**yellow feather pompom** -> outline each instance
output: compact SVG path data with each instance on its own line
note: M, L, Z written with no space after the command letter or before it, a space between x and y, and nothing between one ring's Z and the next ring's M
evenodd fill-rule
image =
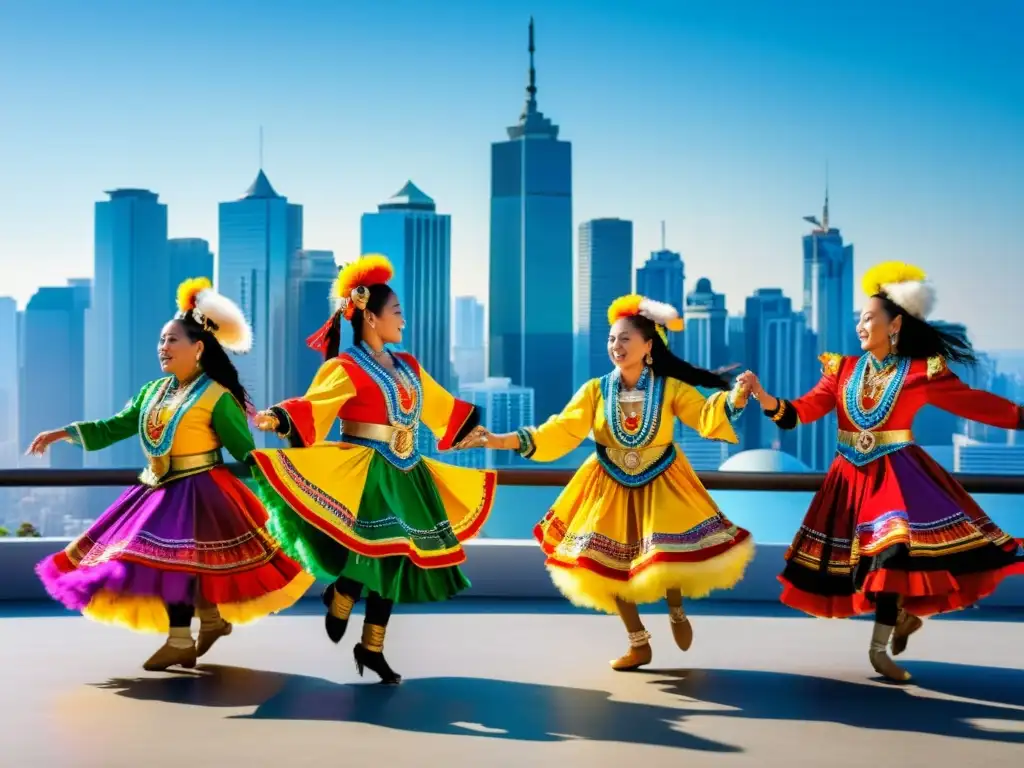
M909 282L918 282L926 280L926 274L922 269L906 263L895 261L880 263L867 271L862 282L862 289L867 296L872 296L882 292L885 285Z
M640 308L643 297L635 294L632 294L616 298L609 307L607 314L609 325L613 325L618 319L625 317L632 317L640 314Z
M212 283L208 278L202 277L185 279L178 287L176 297L178 310L181 312L187 312L195 309L198 294L205 290L212 289Z
M339 273L334 285L334 296L338 299L349 299L352 291L359 286L369 286L377 284L388 283L394 275L394 269L387 257L381 254L365 254L355 261L345 265Z

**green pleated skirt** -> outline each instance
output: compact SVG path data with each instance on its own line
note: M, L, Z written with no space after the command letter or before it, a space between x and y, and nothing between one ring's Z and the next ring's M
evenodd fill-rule
M423 569L404 555L372 557L351 551L345 544L307 522L280 496L258 470L253 471L256 489L270 515L268 530L286 552L305 569L321 580L333 581L342 576L364 584L364 592L373 591L396 603L423 603L443 601L468 588L470 583L458 565ZM420 551L450 549L459 545L430 472L422 461L408 471L400 470L375 451L369 463L355 524L361 537L368 540L391 540L403 538L413 542Z

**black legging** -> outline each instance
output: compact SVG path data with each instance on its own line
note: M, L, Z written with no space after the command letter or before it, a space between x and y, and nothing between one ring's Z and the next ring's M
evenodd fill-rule
M366 602L365 623L386 627L390 619L393 607L393 601L384 598L378 593L372 591L368 594ZM335 583L335 590L340 594L344 594L357 601L363 590L363 585L355 580L345 577L339 577Z
M876 611L876 622L888 626L896 626L899 613L898 595L894 593L880 593L875 597Z
M173 628L179 628L190 627L193 618L195 614L194 597L192 602L169 603L166 605L169 621L169 626ZM190 594L194 595L197 581L193 578L190 582L188 590Z

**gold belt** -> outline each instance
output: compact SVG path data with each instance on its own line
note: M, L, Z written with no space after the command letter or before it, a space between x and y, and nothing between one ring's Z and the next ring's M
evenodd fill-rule
M911 430L898 430L873 432L868 430L857 432L838 430L838 443L850 447L860 454L867 454L877 448L901 444L907 444L915 442Z
M619 447L611 447L603 446L605 456L609 461L628 475L638 475L645 471L662 457L666 450L666 444L635 449L626 449Z
M414 434L412 429L400 426L350 421L344 421L342 425L342 440L347 436L365 440L387 444L390 450L400 459L408 459L413 453L415 449L415 443Z
M141 482L147 485L154 486L161 484L165 479L176 479L181 476L186 475L198 474L222 463L222 456L219 448L207 452L195 454L150 458L150 464L141 474L139 478Z

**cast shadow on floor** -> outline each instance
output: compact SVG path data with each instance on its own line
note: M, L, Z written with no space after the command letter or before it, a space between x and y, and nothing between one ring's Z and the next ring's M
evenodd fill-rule
M204 664L193 673L154 677L114 679L98 686L129 698L215 708L256 708L251 714L233 716L242 719L352 722L417 733L482 736L525 741L559 741L571 739L633 743L719 753L742 752L742 748L687 733L687 722L709 716L761 720L835 723L868 730L898 731L1011 743L1024 743L1024 671L914 661L905 665L915 677L912 686L883 685L867 677L860 683L815 676L751 670L653 670L639 674L660 690L680 699L673 705L662 706L611 700L605 691L469 677L407 678L400 687L386 687L370 683L340 684L316 677ZM1001 721L1010 727L987 728L970 721ZM961 699L942 699L921 694L928 691Z

